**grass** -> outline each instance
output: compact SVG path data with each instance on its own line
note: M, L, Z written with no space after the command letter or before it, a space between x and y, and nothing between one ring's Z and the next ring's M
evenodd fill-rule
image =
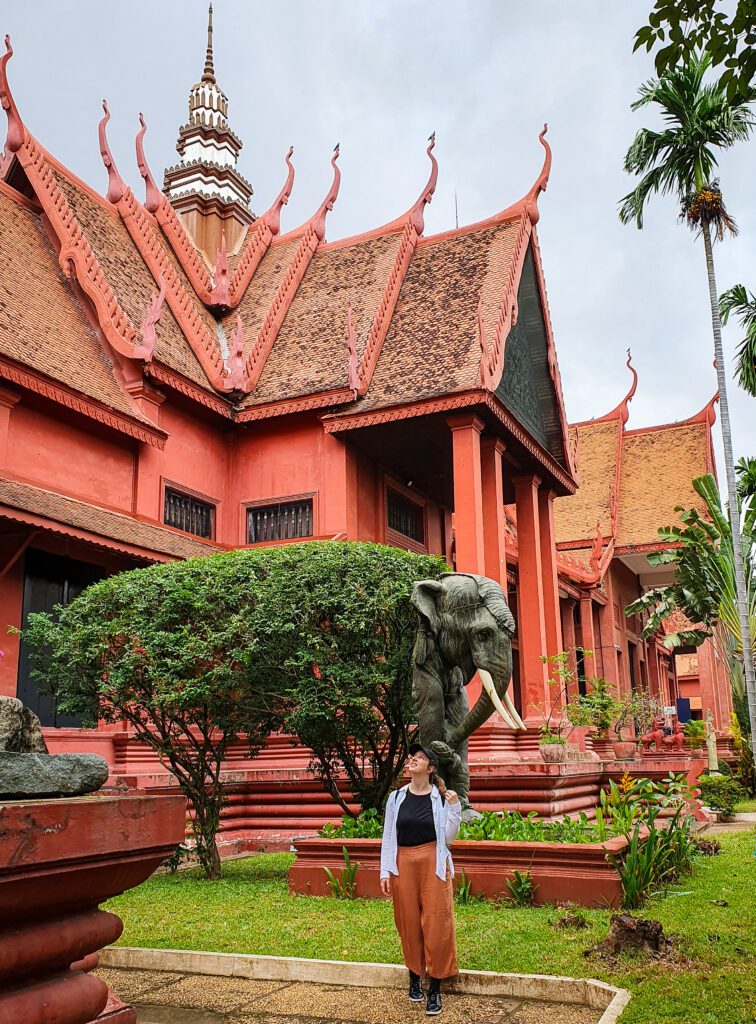
M464 968L527 973L547 973L598 978L628 988L634 996L621 1024L744 1024L756 1017L756 867L753 832L721 834L722 854L698 861L693 875L649 903L641 915L658 919L677 941L681 963L654 963L629 957L613 967L583 954L606 935L610 911L583 911L589 927L576 931L552 927L561 913L553 908L514 908L483 901L456 907L459 960ZM285 879L292 857L288 854L269 854L229 863L220 882L206 883L193 871L159 876L107 904L125 921L123 945L401 963L401 956L390 904L376 901L291 896ZM716 906L712 900L727 901L727 906Z
M756 812L756 798L742 801L736 805L735 810L736 812L741 813Z

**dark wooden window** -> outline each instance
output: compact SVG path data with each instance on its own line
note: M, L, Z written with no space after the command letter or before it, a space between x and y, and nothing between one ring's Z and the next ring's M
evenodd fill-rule
M27 627L29 614L33 612L52 612L56 605L67 606L90 584L101 578L104 574L102 569L94 565L53 555L42 551L30 549L26 552L22 612L22 627ZM43 726L76 727L82 723L79 718L58 712L53 686L55 680L43 681L32 675L28 649L23 640L20 649L17 697L38 715Z
M421 544L425 544L424 515L423 507L395 490L387 488L387 524L390 529Z
M311 498L250 507L247 511L247 542L251 544L265 542L309 537L313 535L313 502Z
M172 489L166 488L164 502L164 524L206 539L212 539L213 533L214 506L209 503Z

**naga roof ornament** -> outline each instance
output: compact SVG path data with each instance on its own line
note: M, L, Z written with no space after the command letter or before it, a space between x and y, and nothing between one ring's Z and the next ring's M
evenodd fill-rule
M166 296L166 283L164 277L160 275L159 282L159 292L152 292L150 303L147 308L140 327L141 344L134 348L133 357L150 362L152 358L157 338L156 333L156 325L161 317Z
M409 219L418 234L422 234L424 227L424 207L432 201L438 178L438 164L433 152L435 145L435 130L429 138L429 144L426 152L431 162L431 172L427 183L423 191L409 213Z
M98 125L98 134L101 157L108 174L108 189L106 199L115 206L126 192L126 186L117 169L108 142L106 128L111 116L109 110L107 102L104 98L102 102L104 114Z
M287 205L292 191L295 173L291 158L295 149L291 145L285 158L288 169L287 179L277 198L271 206L261 218L264 223L270 230L273 235L278 235L280 228L281 206Z
M338 194L341 180L341 172L336 162L339 158L340 146L337 142L330 162L334 173L331 186L322 204L310 220L307 226L311 226L319 241L323 241L325 234L325 225L328 212L332 210Z
M26 130L15 103L7 80L7 64L14 52L10 41L10 36L6 34L5 39L6 52L0 59L0 104L6 113L8 125L5 143L5 149L9 152L16 152L24 143L26 136Z
M552 152L550 146L545 137L549 126L545 123L543 129L539 135L539 139L545 151L544 161L541 172L530 190L521 202L529 218L533 226L538 222L540 215L537 204L540 193L546 190L550 174L552 161Z
M143 140L147 127L141 111L139 115L140 127L135 139L137 160L139 171L145 182L146 190L145 207L149 212L154 214L160 206L161 194L155 183L144 154Z
M627 351L627 366L631 371L633 378L631 386L627 394L617 406L603 416L596 418L590 422L604 422L620 418L624 426L627 422L629 417L629 403L636 393L638 382L638 374L632 365L630 348Z

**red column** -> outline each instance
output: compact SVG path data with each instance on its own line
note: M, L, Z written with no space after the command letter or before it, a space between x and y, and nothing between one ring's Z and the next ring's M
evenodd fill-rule
M333 536L340 536L344 539L353 540L357 539L357 478L356 461L352 449L337 435L323 434L325 479L321 499L321 516L318 533Z
M593 600L589 594L581 596L580 603L581 644L585 651L595 652L596 646L593 618ZM593 653L585 655L584 662L586 678L591 679L596 673L595 657Z
M0 465L5 467L7 459L7 446L11 412L15 405L21 400L21 396L5 388L0 388Z
M562 636L557 573L553 510L554 494L551 490L541 488L538 495L539 531L543 581L543 596L546 642L546 654L553 656L562 651Z
M450 418L447 423L452 431L453 446L454 512L457 571L485 575L485 569L480 434L484 426L483 422L471 414Z
M539 518L539 478L533 475L514 477L517 521L518 557L518 584L521 612L518 623L522 708L522 716L529 725L540 726L544 708L550 705L547 667L540 658L547 653L546 626L543 595L544 587Z
M502 455L505 449L504 443L494 437L481 440L481 473L485 575L499 582L506 594L505 519L503 496L503 478Z
M568 660L568 667L573 674L576 670L576 661L574 650L576 643L574 613L575 601L572 597L561 601L561 619L564 650L569 653ZM569 688L569 699L573 699L578 695L577 678Z

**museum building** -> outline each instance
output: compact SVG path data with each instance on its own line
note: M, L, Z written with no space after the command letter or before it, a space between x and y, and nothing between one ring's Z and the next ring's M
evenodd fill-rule
M329 242L325 230L340 187L339 147L331 154L331 185L310 218L298 226L282 226L295 179L292 149L283 160L281 190L262 214L251 212L252 188L236 167L242 143L229 126L227 98L215 79L211 22L203 75L190 91L188 120L178 131L179 162L166 170L161 191L146 160L144 119L136 136L136 159L145 190L138 198L122 180L107 142L108 108L98 126L106 195L74 176L31 134L9 85L10 40L0 63L0 99L8 119L0 172L0 616L4 627L21 627L29 613L71 601L91 581L126 569L237 548L309 540L363 540L443 555L456 570L492 576L506 588L516 618L514 700L529 730L520 734L493 721L474 738L473 760L512 760L534 751L543 707L549 700L548 669L541 658L580 644L592 652L578 666L583 675L601 674L624 690L647 688L668 705L688 696L694 714L711 707L723 741L730 714L728 681L711 643L684 656L684 680L662 638L642 640L642 622L624 616L624 606L656 579L644 555L659 546L656 529L675 519L674 507L701 505L689 481L712 468L713 404L686 422L642 430L627 430L628 405L637 384L614 411L587 423L567 424L538 241L539 199L549 180L552 151L542 130L543 165L524 197L477 223L425 236L423 211L433 196L439 168L430 138L428 179L396 220L358 236ZM3 628L0 692L18 696L41 715L52 750L85 744L107 757L116 774L150 759L120 726L80 731L32 679L24 646ZM261 757L264 764L291 763L292 750L278 739Z

